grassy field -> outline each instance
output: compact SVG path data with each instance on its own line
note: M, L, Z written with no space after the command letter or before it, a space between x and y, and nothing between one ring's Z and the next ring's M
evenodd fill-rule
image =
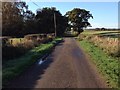
M62 38L57 38L55 39L51 42L44 44L39 45L39 46L34 48L27 53L23 56L19 58L12 60L10 60L3 65L3 71L2 75L3 79L3 86L7 84L9 81L10 80L12 79L21 73L26 69L36 62L39 60L37 59L39 59L46 53L50 52L56 43L62 40Z
M102 31L90 30L83 30L85 31L81 33L84 34L98 34L107 33L105 34L109 33L113 33L111 34L117 33L115 34L120 33L120 31L108 31L110 30L106 31Z
M102 37L116 38L120 38L120 31L101 31L89 30L86 30L80 34L87 35L98 35Z
M117 31L86 31L82 33L80 37L79 35L80 44L81 46L85 51L85 52L89 54L91 58L97 67L100 73L104 76L109 87L114 87L114 88L118 87L119 78L120 76L119 69L118 64L119 66L119 56L110 55L111 49L113 52L114 53L116 52L117 54L120 53L115 51L116 50L118 50L118 42L114 42L109 39L105 39L107 38L111 38L111 39L114 37L100 37L98 36L102 34L100 33L105 33L103 34L108 33L106 34L111 33L109 34L115 33L114 35L118 33ZM96 40L95 38L97 34L98 38ZM117 38L119 38L118 36ZM110 46L109 44L110 42ZM107 51L109 52L106 52Z

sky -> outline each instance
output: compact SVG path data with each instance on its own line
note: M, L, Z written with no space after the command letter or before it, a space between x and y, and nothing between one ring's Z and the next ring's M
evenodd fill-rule
M93 19L89 19L89 21L91 24L93 26L88 28L103 28L101 27L108 28L118 28L118 3L116 2L33 2L35 3L31 2L27 2L28 7L29 5L29 10L31 10L35 13L37 12L35 11L39 8L48 7L56 7L56 9L60 11L63 16L67 11L73 10L71 9L76 8L86 9L87 11L91 11L89 12L93 15Z

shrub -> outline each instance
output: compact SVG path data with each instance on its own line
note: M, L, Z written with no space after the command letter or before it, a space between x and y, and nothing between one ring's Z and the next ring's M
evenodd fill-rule
M1 39L3 39L2 52L3 62L11 59L17 58L21 56L31 49L38 46L43 43L47 43L53 40L53 34L29 34L31 35L27 35L23 38L15 38L5 37Z
M3 45L2 46L2 59L3 63L6 61L16 58L18 58L26 53L26 52L34 47L35 47L32 41L24 40L24 42L20 43L14 43L16 44L10 43L12 44L8 43L10 44L7 43ZM14 41L13 39L12 41ZM7 42L9 42L8 40Z

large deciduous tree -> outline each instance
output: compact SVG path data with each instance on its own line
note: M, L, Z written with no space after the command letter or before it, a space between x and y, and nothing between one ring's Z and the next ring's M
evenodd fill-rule
M9 2L3 2L2 5L2 34L5 35L11 35L15 34L15 30L17 27L17 25L13 25L16 23L17 24L19 23L16 21L20 21L17 19L20 19L18 13L19 15L19 9L16 8L14 4L15 3Z
M89 13L91 12L84 9L76 8L75 8L72 10L67 12L65 15L68 19L68 24L69 24L71 28L74 28L72 29L79 32L77 33L81 33L82 32L84 27L86 28L87 26L91 26L91 25L88 21L88 19L93 18L92 14Z
M21 34L24 24L24 15L28 7L25 2L2 2L2 35L5 36L19 36L17 37L21 36Z

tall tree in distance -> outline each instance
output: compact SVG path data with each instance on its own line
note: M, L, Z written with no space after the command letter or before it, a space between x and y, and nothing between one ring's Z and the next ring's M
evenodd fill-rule
M68 24L69 24L72 29L73 27L73 30L78 31L79 35L82 31L83 33L83 28L85 28L89 26L91 26L91 25L88 21L88 19L93 18L92 14L89 13L91 12L84 9L76 8L75 8L72 10L67 12L65 15L68 19Z

